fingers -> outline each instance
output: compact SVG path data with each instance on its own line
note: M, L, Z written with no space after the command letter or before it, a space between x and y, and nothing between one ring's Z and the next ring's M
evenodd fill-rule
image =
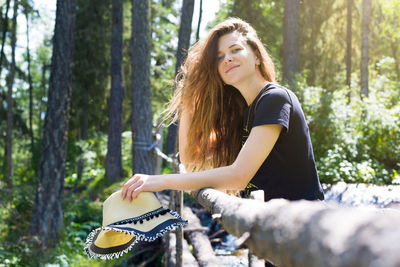
M140 177L140 175L136 174L130 178L123 186L122 190L121 191L122 198L125 199L127 197L127 193L130 186L138 181Z
M143 181L141 180L137 180L136 182L129 186L126 192L126 197L130 203L133 199L135 199L139 192L137 192L138 187L142 185L143 183Z
M121 194L124 201L127 198L129 202L136 198L139 193L144 190L144 186L146 179L149 175L139 174L135 174L132 178L125 183L121 191Z
M131 190L133 191L128 191L128 201L131 201L137 197L139 193L143 190L143 187L144 181L140 180L138 182L131 186L131 187L135 187L135 188Z

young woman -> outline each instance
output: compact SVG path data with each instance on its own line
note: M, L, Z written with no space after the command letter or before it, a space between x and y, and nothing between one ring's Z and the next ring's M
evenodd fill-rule
M141 191L160 191L165 189L186 190L195 190L208 187L217 189L250 191L256 189L264 190L266 201L275 198L283 198L291 200L304 199L312 200L324 198L315 165L312 147L308 129L301 106L295 94L275 82L275 66L254 30L248 23L236 18L230 18L215 26L209 33L205 40L196 44L190 51L178 77L179 85L169 107L169 114L179 121L179 142L180 160L190 172L185 174L152 175L136 174L126 182L122 189L122 197L132 201Z

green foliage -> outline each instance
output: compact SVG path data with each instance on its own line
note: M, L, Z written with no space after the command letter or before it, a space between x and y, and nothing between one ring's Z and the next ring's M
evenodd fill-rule
M2 200L0 204L0 222L1 220L0 233L0 267L2 262L6 264L6 266L21 266L28 265L30 259L34 251L35 239L30 238L29 234L32 210L36 192L34 186L30 184L20 184L16 183L14 190L8 190L4 189L0 191L0 195Z
M400 83L389 80L386 76L376 74L374 79L370 81L370 94L368 98L360 99L358 87L352 87L351 102L348 104L348 90L345 86L333 92L320 88L310 87L305 84L299 83L298 94L302 99L303 108L308 122L314 148L316 161L321 180L327 183L332 183L340 181L368 183L389 184L398 178L398 171L400 167L400 124L399 120L400 116L400 95L398 89Z
M112 184L104 175L105 171L103 166L107 144L107 136L101 133L92 136L85 141L78 141L69 144L68 154L69 160L65 185L64 214L64 230L55 248L48 250L45 255L39 249L39 241L29 235L30 225L36 190L36 185L29 176L34 176L33 171L27 171L25 161L29 161L29 156L23 153L28 148L20 149L21 153L17 154L16 176L19 178L14 180L15 189L10 190L0 189L0 220L5 223L0 224L0 262L7 264L4 266L47 266L52 265L61 266L107 266L120 265L123 259L110 261L106 265L100 260L90 260L83 251L87 235L92 230L102 225L102 209L101 204L107 196L122 186L119 182ZM82 177L78 182L76 171L76 162L82 158L86 162ZM130 132L124 134L123 141L124 154L129 156L131 137ZM130 157L124 157L124 166L130 166ZM21 142L20 146L24 146L24 142Z

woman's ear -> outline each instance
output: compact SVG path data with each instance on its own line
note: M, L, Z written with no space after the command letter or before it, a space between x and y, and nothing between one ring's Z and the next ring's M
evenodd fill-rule
M255 63L257 64L255 65L260 65L260 61L258 57L257 56Z

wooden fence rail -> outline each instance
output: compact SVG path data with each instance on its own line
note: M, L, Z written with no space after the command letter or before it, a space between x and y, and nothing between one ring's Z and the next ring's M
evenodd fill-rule
M211 189L205 189L191 193L199 203L207 209L211 214L221 214L221 223L228 232L238 237L243 237L246 241L245 243L254 254L260 258L270 260L279 266L313 266L317 267L326 266L399 267L400 263L400 213L396 210L380 210L373 208L357 208L337 206L318 201L289 201L281 199L272 200L266 203L248 199L242 199Z

